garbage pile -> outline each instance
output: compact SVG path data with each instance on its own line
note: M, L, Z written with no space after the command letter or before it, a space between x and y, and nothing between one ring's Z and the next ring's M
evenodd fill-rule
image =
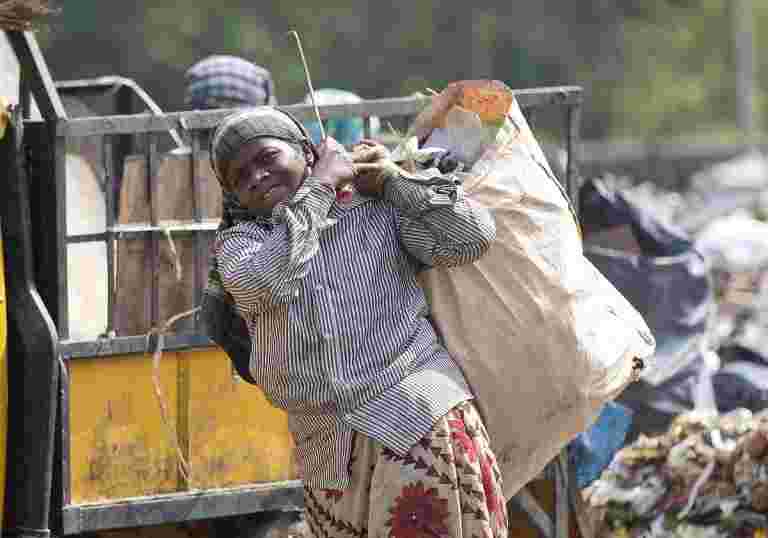
M608 467L577 465L577 471L592 470L591 479L602 470L601 477L582 490L599 538L695 538L723 537L768 538L768 159L754 151L696 174L687 193L666 192L652 184L609 176L586 182L580 193L586 254L645 316L657 339L657 352L642 380L628 388L617 401L633 414L627 444L610 459Z
M600 218L614 214L619 202L632 210L632 232L640 246L629 249L614 229L600 230L597 239L605 239L594 254L609 273L625 267L634 269L648 278L623 278L629 283L621 291L633 299L632 290L638 289L637 299L649 305L643 313L655 331L658 353L643 382L630 387L619 400L635 413L629 439L633 440L641 433L657 435L667 430L673 418L705 403L723 413L742 407L755 412L768 408L768 158L755 150L742 155L698 172L690 179L690 188L684 192L663 191L652 183L611 176L600 178L611 197L605 194L599 204L581 204ZM679 245L702 256L703 264L684 263L673 250ZM603 246L621 250L621 254L602 255ZM707 287L711 295L707 301L699 291ZM678 240L681 235L689 239L688 245ZM656 239L648 249L648 238ZM590 237L586 236L588 256ZM583 219L596 218L586 214Z
M617 453L611 464L596 482L582 492L593 520L598 522L597 538L765 538L768 534L768 411L753 415L749 410L740 409L724 415L690 413L678 416L664 435L640 438Z

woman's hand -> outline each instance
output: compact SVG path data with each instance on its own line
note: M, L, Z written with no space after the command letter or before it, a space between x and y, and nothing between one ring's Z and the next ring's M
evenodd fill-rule
M389 150L383 145L371 140L365 139L353 149L352 156L356 172L354 180L356 190L367 197L379 198L383 196L385 182L396 174L399 169L395 163L391 161Z
M320 180L320 182L329 186L336 190L355 179L355 168L352 157L344 148L341 144L331 137L327 137L318 147L318 152L319 158L312 171L312 175Z
M383 145L370 139L363 139L352 149L352 158L355 163L374 163L391 158L390 157L390 151Z

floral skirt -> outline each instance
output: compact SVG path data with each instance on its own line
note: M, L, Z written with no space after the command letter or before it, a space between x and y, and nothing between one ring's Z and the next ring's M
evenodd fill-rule
M309 489L304 490L306 522L314 538L507 538L507 515L500 474L495 457L490 448L486 430L472 400L457 406L437 422L431 431L405 455L398 455L367 436L356 434L350 463L352 486L347 490Z

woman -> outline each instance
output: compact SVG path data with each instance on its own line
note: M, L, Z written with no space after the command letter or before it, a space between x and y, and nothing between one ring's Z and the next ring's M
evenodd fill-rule
M452 266L471 262L484 255L496 233L488 212L465 203L461 189L452 178L437 176L422 184L411 180L386 157L386 150L368 141L351 156L331 137L315 149L305 130L291 116L275 108L265 107L232 115L217 128L211 143L212 164L223 189L236 199L240 209L231 227L217 234L215 270L248 326L253 344L248 372L274 405L286 410L304 473L306 518L314 536L395 536L506 537L506 511L498 469L483 426L462 373L444 349L428 319L426 300L416 281L417 271L428 266ZM357 190L350 200L337 199L337 190L351 182Z

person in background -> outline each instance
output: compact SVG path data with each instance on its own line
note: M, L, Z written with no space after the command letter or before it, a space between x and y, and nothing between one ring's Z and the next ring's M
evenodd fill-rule
M366 136L363 118L355 117L353 118L333 118L322 121L327 135L333 138L345 147L350 148L357 144L364 138L376 138L380 128L380 123L377 117L370 117L370 131ZM357 95L348 91L330 88L325 88L314 91L315 102L319 105L331 105L357 103L363 100ZM314 144L320 144L322 135L320 125L314 121L305 124ZM309 105L312 101L308 93L303 101Z
M276 105L277 101L272 76L268 70L241 58L227 55L212 55L192 65L185 73L186 84L185 103L188 109L203 110L219 108L233 108L249 106Z

